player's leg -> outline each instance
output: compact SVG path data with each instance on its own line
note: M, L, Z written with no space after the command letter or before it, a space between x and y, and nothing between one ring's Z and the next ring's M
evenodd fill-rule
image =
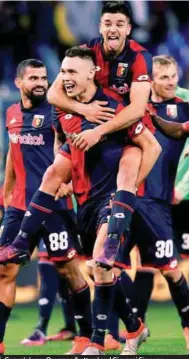
M50 318L55 300L58 287L58 279L57 272L56 268L54 264L48 257L47 251L43 241L41 239L39 246L39 252L38 271L40 279L40 283L38 303L39 317L38 323L31 335L20 342L22 345L29 346L44 345L46 342L46 335Z
M67 281L73 305L74 312L74 316L77 322L79 329L79 335L75 339L73 346L69 353L70 354L79 354L83 351L90 341L92 329L91 304L90 299L90 292L89 287L82 274L79 267L79 261L77 258L77 253L76 249L77 245L76 231L72 215L66 211L62 211L61 216L55 213L50 217L48 222L45 227L48 232L48 236L44 237L45 243L47 247L48 253L51 258L56 264L59 275Z
M135 209L136 203L136 184L140 168L142 156L142 151L137 147L129 146L124 149L119 165L119 169L117 179L117 190L114 197L112 201L112 209L109 221L108 228L108 237L104 245L104 250L102 255L98 259L99 263L104 264L105 267L110 267L113 265L118 248L119 247L120 239L125 230L129 233L132 216Z
M19 266L13 264L9 264L5 266L0 266L0 289L1 287L0 294L0 353L3 354L3 342L6 326L7 323L14 304L16 291L16 278L19 270ZM3 246L13 241L19 230L20 224L22 219L24 215L24 212L13 208L9 207L5 213L4 219L1 228L1 232L0 245Z
M43 221L47 220L50 216L53 211L57 210L59 205L57 201L55 201L55 195L62 182L67 183L70 179L71 165L71 161L67 158L59 154L57 154L53 164L47 169L44 175L42 183L39 190L38 189L32 198L28 208L21 225L19 233L10 247L9 246L0 250L0 263L11 262L21 263L25 260L28 260L30 243L35 235L38 231ZM10 257L10 251L12 252Z
M96 259L101 251L104 243L107 237L107 222L102 224L98 232L98 233L93 252L94 263L95 263L93 268L95 281L95 290L93 306L93 332L90 345L83 353L82 355L91 355L100 354L104 347L104 339L106 330L108 327L108 323L112 307L115 310L126 326L128 331L127 343L121 355L136 354L139 344L140 343L145 340L148 334L147 330L144 326L132 312L132 308L130 306L125 300L125 295L122 287L115 277L112 269L108 271L103 267L100 266ZM104 212L104 222L107 221L107 216ZM102 219L102 212L101 217Z
M74 339L77 334L74 315L72 296L70 294L68 284L66 279L61 276L58 275L58 289L57 298L60 304L62 310L63 318L65 324L56 334L46 337L46 340L51 341L57 341L70 340Z
M181 320L181 325L183 329L183 333L186 341L186 347L188 351L189 349L189 290L187 282L183 274L179 269L175 268L176 269L168 270L163 270L161 271L165 278L169 287L172 299L176 307Z

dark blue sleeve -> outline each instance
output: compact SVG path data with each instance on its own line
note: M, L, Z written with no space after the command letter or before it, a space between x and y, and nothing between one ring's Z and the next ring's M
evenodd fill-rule
M58 133L62 133L61 125L59 120L59 116L61 112L62 114L62 111L57 109L56 107L52 106L51 114L52 118L52 125L54 130Z

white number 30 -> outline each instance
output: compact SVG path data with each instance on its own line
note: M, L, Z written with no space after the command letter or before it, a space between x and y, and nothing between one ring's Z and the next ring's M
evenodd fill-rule
M165 257L168 258L173 256L173 241L170 239L166 241L161 240L156 242L157 252L156 250L155 255L157 258L161 258Z

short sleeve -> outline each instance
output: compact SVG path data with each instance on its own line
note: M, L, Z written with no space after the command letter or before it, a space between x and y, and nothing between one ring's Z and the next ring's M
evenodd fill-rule
M51 113L52 119L52 126L55 132L59 133L63 133L62 132L61 124L59 120L61 113L62 115L62 110L60 110L57 108L53 106L52 107Z
M149 52L145 51L138 53L134 62L131 68L132 76L132 82L150 82L152 77L152 57Z
M71 153L70 144L69 146L68 142L65 142L60 148L58 152L58 153L67 158L71 160Z

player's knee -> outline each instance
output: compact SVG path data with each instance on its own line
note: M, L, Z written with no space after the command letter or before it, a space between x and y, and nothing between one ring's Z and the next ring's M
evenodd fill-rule
M113 277L113 272L112 270L108 270L96 264L96 261L93 268L95 282L100 283L98 284L104 283L111 282Z
M69 262L63 263L64 262L60 263L57 264L57 268L59 275L63 277L67 282L69 286L72 290L76 290L81 287L84 286L85 282L84 278L82 274L79 269L78 262L77 264L74 260Z
M13 264L9 264L5 266L0 268L0 282L6 283L9 284L15 281L19 270L19 266Z
M176 269L172 270L162 270L161 272L163 276L167 279L171 280L176 283L177 282L178 282L182 275L182 272L180 270Z
M123 156L120 161L119 168L119 170L117 178L117 186L119 190L123 189L128 190L135 190L140 166L141 162L141 151L140 149L134 149L139 151L140 152L136 151L136 156L140 157L139 158L137 167L137 161L131 158L127 158L127 156Z

